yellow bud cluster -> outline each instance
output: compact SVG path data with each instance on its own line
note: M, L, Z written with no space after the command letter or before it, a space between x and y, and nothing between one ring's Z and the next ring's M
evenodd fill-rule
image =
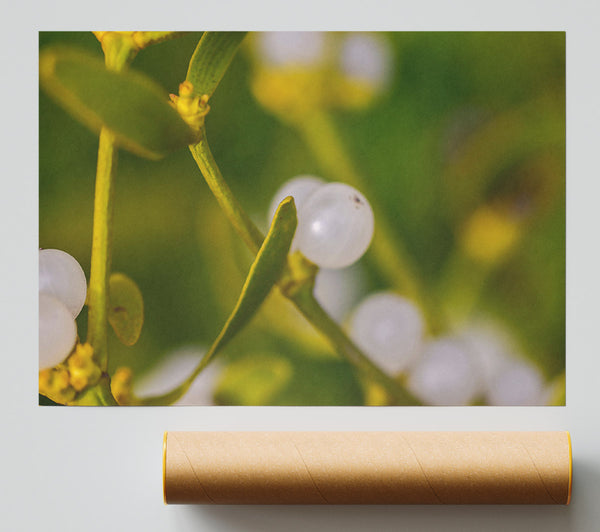
M101 371L93 358L93 348L89 343L77 344L74 351L65 362L54 367L39 372L39 392L59 404L68 404L75 401L77 394L85 389L98 383L101 376Z
M128 42L131 47L137 50L140 50L152 44L164 41L174 36L179 32L163 32L141 31L94 31L93 33L101 44L104 44L104 39L106 38L110 40L120 39Z
M376 94L375 90L370 84L344 78L340 76L331 75L327 78L323 76L321 71L312 71L304 69L281 69L259 68L253 76L251 86L254 96L261 105L284 120L293 122L301 119L304 114L314 109L320 109L340 107L351 109L359 109L368 106L373 100Z
M60 404L67 404L75 398L76 390L71 386L69 372L65 366L62 364L53 368L46 369L39 372L39 392L53 401Z
M387 85L387 81L349 73L341 67L341 53L349 35L342 33L328 33L322 41L323 48L311 58L307 58L306 54L297 54L286 50L286 42L275 43L271 42L268 46L284 46L281 54L275 53L275 59L263 48L265 35L257 34L250 38L248 50L253 64L252 88L254 96L265 108L285 121L292 122L301 119L303 114L313 109L363 109L372 104L384 91ZM385 59L387 47L385 41L363 36L362 39L371 39L374 45L369 47L372 54L379 48L381 60ZM316 33L314 39L307 36L300 39L310 48L312 40L320 41ZM287 54L293 56L286 59Z
M200 96L194 95L193 86L189 81L185 81L179 85L179 95L170 94L171 103L181 116L195 131L199 131L204 122L204 118L210 110L208 103L209 95L204 95Z
M74 353L68 358L67 363L69 371L71 384L75 390L80 391L87 387L97 383L101 375L101 371L93 359L93 349L91 345L86 343L77 345Z

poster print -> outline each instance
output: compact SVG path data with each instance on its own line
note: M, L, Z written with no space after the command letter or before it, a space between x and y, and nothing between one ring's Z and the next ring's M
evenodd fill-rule
M41 404L96 405L565 405L565 34L561 32L375 33L331 32L202 33L144 32L41 32L40 37L39 178L39 388Z

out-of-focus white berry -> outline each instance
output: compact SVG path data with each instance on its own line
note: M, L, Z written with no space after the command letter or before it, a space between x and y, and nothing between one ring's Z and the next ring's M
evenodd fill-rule
M180 384L190 375L201 359L206 350L195 346L187 346L176 350L170 354L154 368L134 383L133 391L135 395L141 398L150 396L159 395L169 392ZM201 372L184 395L174 405L212 405L214 388L218 377L222 370L222 366L217 361L213 361Z
M340 269L334 269L320 268L316 276L314 290L314 296L321 305L335 321L341 322L361 296L364 290L364 273L359 263L356 263L351 266Z
M458 406L469 404L477 395L481 387L478 371L464 344L455 338L446 338L429 343L419 357L410 373L408 381L408 387L415 395L426 403L432 405L447 406L454 405Z
M543 387L542 391L539 396L537 405L542 406L549 406L553 404L554 397L556 393L556 388L550 384Z
M311 66L315 65L322 59L325 49L326 34L322 32L305 32L284 31L280 32L266 32L259 34L258 39L259 53L264 62L274 66Z
M48 369L64 361L71 351L75 343L77 335L77 329L73 316L67 307L58 299L50 294L39 293L39 370Z
M83 306L86 298L87 286L85 275L77 260L67 253L56 249L44 249L39 251L39 292L53 296L62 302L69 310L73 318L77 317Z
M413 303L404 298L390 292L384 292L370 295L355 309L350 322L350 336L364 352L385 370L393 374L398 373L406 369L418 353L423 337L423 320L420 312Z
M325 184L323 180L315 176L309 175L299 175L285 182L277 191L274 195L269 208L268 222L271 222L279 204L288 196L293 196L297 212L305 201L307 197L315 191L320 185Z
M489 390L493 382L496 377L507 363L512 360L513 354L513 349L509 344L509 340L500 331L487 326L474 326L461 333L460 337L470 351L473 359L477 365L481 376L482 384L482 392L485 393Z
M374 216L370 205L365 197L358 191L349 185L341 183L329 183L318 188L305 200L298 214L297 247L307 258L319 266L326 268L342 268L350 265L359 259L369 247L374 232Z
M389 44L382 38L372 34L356 33L348 36L344 41L341 52L340 61L341 70L348 78L367 83L374 88L380 88L386 85L392 77L392 56Z
M489 405L500 406L533 406L546 404L548 399L545 395L545 389L544 380L540 372L533 366L523 361L515 360L510 363L506 364L493 381L488 391L487 397Z

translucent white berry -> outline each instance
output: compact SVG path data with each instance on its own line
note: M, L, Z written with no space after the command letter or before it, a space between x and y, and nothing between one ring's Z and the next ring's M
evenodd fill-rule
M319 266L326 268L342 268L350 265L356 261L365 253L372 239L374 228L374 216L370 205L364 196L351 186L341 183L329 183L318 188L306 200L299 211L296 237L298 249L310 260Z
M259 53L264 61L274 66L311 66L317 64L324 55L326 34L322 32L303 32L283 31L281 32L265 32L260 34L259 39Z
M135 395L139 397L144 397L164 394L175 388L189 376L200 361L206 350L196 346L187 346L178 349L167 355L165 359L135 382L133 390ZM213 405L213 394L217 379L222 370L222 366L217 361L213 361L206 367L194 381L186 393L174 404L179 405Z
M363 270L359 263L356 263L351 266L340 269L334 269L320 268L316 276L314 290L314 296L321 305L334 320L341 322L356 303L364 292L364 287L365 283Z
M70 311L60 300L49 294L39 293L39 371L50 368L64 361L71 351L76 341L77 331L74 319Z
M323 179L310 175L299 175L285 182L277 191L274 195L269 208L268 222L270 223L276 211L278 206L282 200L289 196L293 197L297 211L299 211L300 207L305 201L308 196L324 183Z
M383 87L390 80L392 72L392 58L389 45L381 38L371 34L355 33L345 39L341 50L340 65L341 69L346 76L357 81L366 82L374 88Z
M477 365L482 379L482 393L486 393L490 388L494 380L503 368L513 357L513 349L510 345L509 339L498 330L488 326L479 326L471 327L463 331L460 336L462 340L470 351L473 359Z
M395 294L387 292L381 292L370 296L361 303L353 313L349 325L351 337L364 352L385 370L392 374L396 374L406 369L418 353L422 341L424 325L420 311L412 302Z
M419 357L411 371L408 381L408 387L413 393L427 404L443 406L452 405L468 405L477 395L481 387L478 371L464 344L456 339L452 338L446 338L432 342L427 346Z
M87 287L85 275L77 260L67 253L56 249L44 249L39 251L39 292L54 296L68 308L73 318L77 317L85 303Z
M487 394L488 404L496 406L533 406L546 404L548 399L545 393L545 389L544 380L540 372L534 367L523 361L516 360L505 365L501 372L496 376Z

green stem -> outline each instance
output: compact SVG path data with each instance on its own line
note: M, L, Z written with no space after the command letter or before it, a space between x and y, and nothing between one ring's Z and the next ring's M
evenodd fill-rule
M382 385L396 404L419 404L417 400L398 382L389 376L372 362L362 352L349 338L343 330L322 308L312 294L313 283L314 279L307 278L291 292L287 286L280 285L283 295L291 299L300 311L314 327L324 335L339 355L361 371ZM199 168L225 214L251 251L256 254L262 244L263 236L240 206L223 177L209 149L203 127L201 141L190 148ZM164 404L181 396L177 389L163 396L146 400L143 404ZM204 357L197 368L181 387L188 386L209 362L214 354L212 349ZM281 276L281 280L290 278L289 265Z
M220 206L237 231L253 254L257 253L265 238L242 208L224 179L209 148L206 138L205 128L202 126L200 141L196 144L190 146L190 150L194 158L209 187L216 198Z
M110 377L106 374L104 374L96 385L85 389L72 404L79 406L119 406L113 396L110 387Z
M108 289L112 255L114 181L117 162L117 151L114 134L108 128L102 128L100 132L96 176L90 278L87 301L88 309L88 325L87 342L94 348L94 358L103 372L108 370ZM135 54L115 44L115 51L108 45L103 45L105 56L105 65L108 70L122 71ZM109 383L106 393L112 397Z
M383 386L396 405L417 405L421 403L397 381L388 375L370 360L351 340L339 326L320 305L314 297L313 292L306 284L290 298L300 311L314 327L326 337L338 353L342 355L354 366L370 378Z
M336 351L356 368L371 379L383 386L388 394L395 404L411 406L421 403L397 381L385 373L368 358L361 351L347 336L339 326L325 311L313 296L311 284L305 284L289 297L300 311L315 328L327 338ZM223 347L223 343L217 339L190 376L179 386L163 395L134 399L133 404L149 406L172 404L183 396L196 378L212 360L217 351Z
M376 268L392 287L415 302L424 310L430 330L434 332L440 329L440 317L435 304L428 298L411 257L401 241L395 234L389 223L382 214L385 210L377 203L376 196L369 188L367 181L358 174L345 149L334 123L326 113L319 110L314 110L293 123L323 170L335 179L345 182L359 189L368 196L377 218L375 234L370 249Z
M108 361L107 347L108 295L108 284L110 271L112 248L114 177L117 160L117 151L114 144L114 134L104 127L100 133L95 193L90 280L88 292L88 327L87 342L91 344L94 350L94 357L102 370L106 372Z

